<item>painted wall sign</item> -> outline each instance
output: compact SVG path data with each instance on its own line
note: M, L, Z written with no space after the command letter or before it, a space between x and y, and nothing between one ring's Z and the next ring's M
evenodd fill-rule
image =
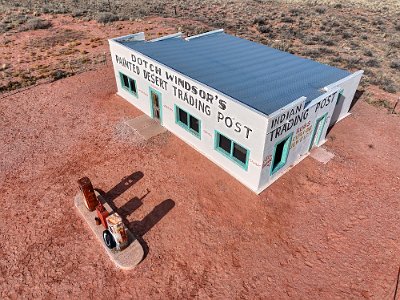
M202 87L176 75L167 70L162 66L131 53L130 60L118 54L114 54L117 63L130 71L142 77L149 82L159 88L166 91L172 91L174 96L194 108L205 116L215 118L217 122L223 125L234 133L243 135L248 140L253 130L250 125L246 124L246 120L239 120L239 117L230 115L227 111L228 102L217 94L205 91Z
M269 141L271 142L283 135L289 131L296 126L302 123L307 121L309 117L309 108L304 108L305 101L289 109L276 117L271 121L271 125L269 134L270 136ZM337 92L336 90L335 92L327 96L321 100L314 106L312 108L316 114L320 110L332 104L336 98Z
M290 149L294 148L295 147L300 143L303 142L312 131L312 126L311 121L308 121L308 122L297 128L293 139L292 140L290 147Z
M263 162L262 167L262 168L269 167L271 165L272 159L272 155L267 155L269 156L266 156Z

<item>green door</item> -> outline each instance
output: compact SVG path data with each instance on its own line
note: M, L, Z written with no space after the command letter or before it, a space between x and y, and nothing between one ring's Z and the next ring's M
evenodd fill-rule
M160 123L162 122L162 118L161 99L161 93L151 88L150 89L150 96L151 112L153 119L155 119L159 121Z
M309 148L309 150L316 146L320 143L321 136L326 122L327 117L327 113L325 114L316 120L316 121L313 133L311 138L311 142Z

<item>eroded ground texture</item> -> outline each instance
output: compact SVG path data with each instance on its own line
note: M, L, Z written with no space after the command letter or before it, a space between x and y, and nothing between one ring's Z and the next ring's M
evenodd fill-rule
M388 109L367 104L364 94L352 109L352 115L338 124L330 131L326 149L336 155L326 166L308 157L260 195L255 195L210 161L168 132L144 142L124 127L124 120L140 115L139 111L115 94L116 88L112 70L109 66L32 88L0 99L0 191L2 208L0 212L0 298L65 298L128 299L202 298L325 299L393 299L400 258L399 224L400 206L399 114L388 114ZM88 175L96 187L103 190L125 216L130 228L141 237L149 253L135 270L125 272L115 268L81 219L73 205L73 198L77 191L76 179Z

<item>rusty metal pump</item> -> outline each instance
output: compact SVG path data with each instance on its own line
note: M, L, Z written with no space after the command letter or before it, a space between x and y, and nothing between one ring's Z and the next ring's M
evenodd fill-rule
M121 250L127 247L129 243L128 231L121 218L118 213L114 212L110 214L104 206L99 200L95 193L91 182L88 177L84 177L78 180L78 184L83 196L84 202L88 210L92 211L96 210L97 216L95 219L98 225L102 224L105 229L103 232L103 240L107 247L111 249L116 248L117 250Z

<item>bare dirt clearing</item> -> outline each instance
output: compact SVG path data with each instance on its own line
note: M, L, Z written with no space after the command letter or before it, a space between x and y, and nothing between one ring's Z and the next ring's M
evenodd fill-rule
M138 145L121 138L117 131L118 124L142 113L114 94L116 89L112 69L105 67L21 92L0 101L0 190L3 207L0 213L0 256L0 298L49 298L62 295L67 298L167 298L210 297L221 298L314 299L351 298L390 299L394 292L400 254L400 230L398 223L400 216L400 162L398 158L400 118L361 100L353 108L353 114L332 129L326 148L336 156L325 166L308 157L259 196L255 195L222 170L170 133L165 133ZM142 237L148 248L147 257L134 271L125 272L115 269L73 207L73 196L77 193L76 179L88 175L96 186L113 196L115 205L123 210L131 229ZM123 189L118 185L124 177L130 175L135 178L133 185Z
M399 48L400 16L398 1L318 1L260 1L117 1L0 1L0 84L0 92L17 91L11 96L0 95L0 192L3 208L0 214L0 298L135 298L189 298L340 299L393 299L400 258L400 204L399 115L388 113L399 98ZM336 156L325 165L308 157L258 197L186 144L168 132L145 142L126 122L142 113L116 95L114 76L110 66L21 91L22 87L50 80L56 80L99 67L109 55L107 38L143 31L149 39L181 30L189 35L221 27L230 33L329 64L353 70L366 69L362 83L367 86L350 117L333 127L325 147ZM77 191L76 179L88 175L97 188L101 188L125 217L131 230L140 236L148 252L147 257L134 271L123 272L115 268L78 215L73 205L73 197ZM127 177L133 179L131 185L123 185Z

